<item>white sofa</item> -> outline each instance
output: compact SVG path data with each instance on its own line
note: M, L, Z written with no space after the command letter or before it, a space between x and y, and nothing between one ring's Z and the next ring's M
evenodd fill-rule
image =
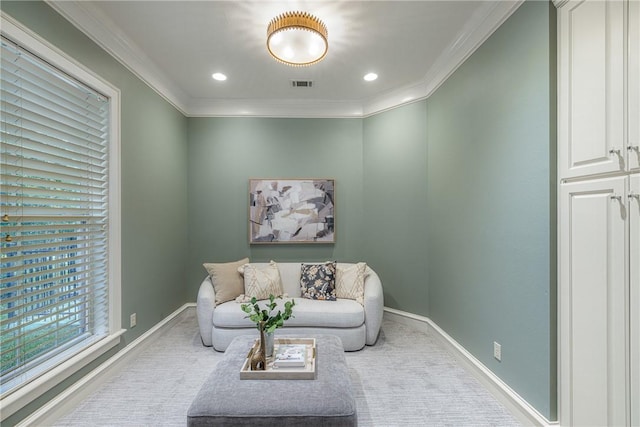
M331 334L340 337L346 351L354 351L362 349L365 345L374 345L377 339L383 316L383 298L382 285L378 276L371 268L367 267L364 283L364 298L362 304L354 300L339 298L335 301L312 300L301 297L300 277L301 263L277 263L284 292L294 299L293 317L286 321L284 327L276 330L276 337L280 334L302 335ZM206 346L211 346L218 351L225 351L227 347L236 336L252 334L258 334L255 325L240 308L241 304L235 301L228 301L215 306L215 290L208 275L201 284L197 299L197 315L202 342ZM259 269L268 263L252 263ZM278 299L279 306L283 306L286 299ZM353 264L337 263L347 267Z

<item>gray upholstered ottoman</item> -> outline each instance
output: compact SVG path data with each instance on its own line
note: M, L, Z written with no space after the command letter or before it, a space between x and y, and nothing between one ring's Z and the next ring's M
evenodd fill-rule
M243 336L235 338L225 352L225 357L220 361L195 398L187 414L188 426L299 426L310 427L317 426L330 427L357 426L356 407L341 339L330 335L316 336L317 354L317 380L241 380L239 376L240 368L256 336Z

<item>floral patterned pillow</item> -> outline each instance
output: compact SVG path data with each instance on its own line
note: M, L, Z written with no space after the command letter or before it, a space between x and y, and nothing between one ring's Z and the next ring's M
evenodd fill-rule
M302 297L307 299L334 301L336 300L336 290L335 286L336 270L336 261L319 264L302 264L300 281Z

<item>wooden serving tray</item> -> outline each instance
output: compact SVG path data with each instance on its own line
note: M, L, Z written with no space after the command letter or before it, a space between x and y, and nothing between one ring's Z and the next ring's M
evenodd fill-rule
M315 338L274 338L274 355L279 344L305 344L307 347L307 359L305 367L292 367L278 368L273 366L274 358L267 358L267 365L265 370L256 371L252 371L250 367L251 366L250 359L254 351L258 350L260 343L257 338L245 359L240 372L240 379L259 380L305 380L316 379L317 374L316 367L316 342Z

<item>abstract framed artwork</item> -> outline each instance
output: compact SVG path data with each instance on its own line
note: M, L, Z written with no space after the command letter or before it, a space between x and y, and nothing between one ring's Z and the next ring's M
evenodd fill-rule
M249 179L249 244L335 243L335 183L333 179Z

